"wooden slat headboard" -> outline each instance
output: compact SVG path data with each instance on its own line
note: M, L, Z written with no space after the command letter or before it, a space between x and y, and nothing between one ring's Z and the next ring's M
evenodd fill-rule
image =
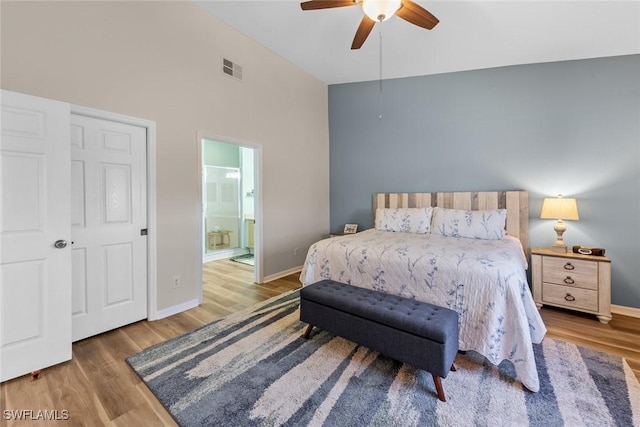
M526 252L528 248L529 200L527 191L493 191L489 192L448 192L426 193L374 193L373 198L373 211L374 215L377 208L384 208L437 207L468 210L507 209L506 231L508 235L514 236L520 240Z

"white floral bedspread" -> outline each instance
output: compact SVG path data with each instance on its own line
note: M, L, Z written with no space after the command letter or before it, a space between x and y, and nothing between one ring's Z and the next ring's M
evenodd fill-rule
M517 378L531 391L539 391L539 381L531 342L540 344L547 330L533 301L526 277L527 266L520 242L511 236L501 240L486 240L445 237L431 234L416 234L370 230L352 235L321 240L310 247L300 278L303 285L309 285L324 278L414 299L453 309L459 313L459 350L475 350L496 365L506 359L513 363Z

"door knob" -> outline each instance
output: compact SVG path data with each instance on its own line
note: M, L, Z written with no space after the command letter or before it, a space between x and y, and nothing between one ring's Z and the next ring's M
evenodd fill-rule
M67 245L67 241L63 240L57 240L54 244L55 247L59 249L65 248Z

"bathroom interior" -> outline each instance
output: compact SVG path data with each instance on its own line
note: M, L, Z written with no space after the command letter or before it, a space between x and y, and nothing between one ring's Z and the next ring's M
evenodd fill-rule
M254 149L238 145L204 138L202 142L202 161L203 231L204 262L223 259L229 259L248 265L254 265L255 187L255 156Z

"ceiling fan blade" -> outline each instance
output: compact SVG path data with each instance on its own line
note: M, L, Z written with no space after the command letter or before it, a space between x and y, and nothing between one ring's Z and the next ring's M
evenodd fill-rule
M313 10L351 6L358 4L361 1L347 0L311 0L300 3L302 10Z
M364 15L362 20L356 32L351 48L352 50L359 49L363 44L367 38L374 26L376 22L371 19L366 15Z
M413 24L429 30L436 26L440 22L437 18L419 5L410 0L402 0L402 6L394 13L401 18Z

